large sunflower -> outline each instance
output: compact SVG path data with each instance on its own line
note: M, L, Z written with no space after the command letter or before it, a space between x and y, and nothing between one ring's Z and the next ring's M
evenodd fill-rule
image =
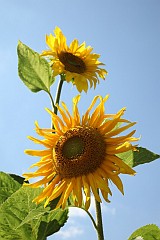
M72 81L76 86L80 93L83 89L86 93L88 89L88 80L91 88L94 84L94 88L99 81L98 76L104 80L107 73L105 69L99 67L104 64L97 60L100 56L99 54L91 53L93 49L90 46L86 47L84 42L80 46L77 39L74 39L68 47L66 43L66 38L63 34L60 28L56 27L54 31L55 35L54 37L52 34L46 36L46 42L50 49L42 52L42 56L49 56L51 61L51 65L53 70L53 76L56 76L60 74L65 74L65 78L67 82Z
M125 108L123 108L115 114L105 114L104 104L108 97L103 98L100 96L95 96L92 102L85 114L81 118L77 107L80 97L79 95L73 99L73 115L70 114L67 107L63 101L62 103L62 107L58 106L59 113L61 114L62 119L51 111L47 109L47 111L51 114L53 123L55 129L41 129L36 121L36 132L45 139L41 140L31 137L28 138L35 142L35 143L42 144L46 149L42 150L26 150L25 152L30 155L41 157L41 160L31 166L39 168L35 172L23 174L27 180L31 178L42 177L41 179L28 185L32 187L39 187L44 185L44 189L42 192L34 201L38 203L46 199L45 205L46 205L55 198L60 197L57 207L65 208L68 198L71 197L75 206L81 207L84 203L85 208L88 209L90 205L91 193L92 192L97 201L102 202L98 190L100 190L104 199L108 202L108 194L112 195L109 186L109 181L110 179L123 194L123 185L119 177L119 173L135 175L135 171L123 162L117 155L117 154L136 149L130 142L139 140L133 136L135 130L132 131L124 136L116 136L135 124L122 118ZM91 111L99 98L100 102L91 113Z

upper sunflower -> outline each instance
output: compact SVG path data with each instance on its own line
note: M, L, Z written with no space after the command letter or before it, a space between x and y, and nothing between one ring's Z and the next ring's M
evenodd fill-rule
M41 129L36 122L36 132L45 139L40 140L33 137L29 137L33 142L44 145L46 150L26 150L26 153L35 156L41 157L40 161L32 165L32 167L37 166L39 169L32 173L27 173L23 175L28 179L36 177L42 177L42 179L34 183L28 184L33 187L38 187L42 185L45 187L43 191L35 200L38 203L47 198L45 205L54 199L60 196L60 197L57 207L65 207L68 199L71 196L75 206L82 206L83 202L84 201L85 208L88 209L90 205L90 194L93 193L97 201L101 201L100 197L97 190L100 189L103 197L108 202L108 194L112 195L107 181L111 180L123 194L123 185L119 177L119 173L135 175L135 171L123 162L116 154L121 153L131 150L135 150L135 146L132 146L131 142L139 139L132 137L135 132L135 130L123 136L115 136L122 132L135 124L135 122L132 123L122 118L125 108L123 108L115 114L105 114L104 104L108 97L102 98L100 95L95 97L85 114L81 118L77 106L80 96L78 96L73 99L73 117L69 112L67 106L62 102L63 109L58 106L58 110L62 117L62 119L51 111L47 109L47 111L51 114L53 123L55 129ZM99 98L100 102L91 115L90 113ZM85 200L84 199L83 194L84 192Z
M94 84L94 89L99 81L98 76L103 79L105 79L105 75L108 74L106 70L99 67L99 66L104 64L97 60L100 56L99 54L91 53L93 49L90 46L86 47L84 42L80 46L77 39L73 40L69 46L67 46L66 39L62 32L60 28L56 27L54 31L55 35L54 37L52 34L46 36L46 42L50 49L42 52L42 56L49 56L51 61L51 65L53 70L53 76L56 76L60 74L65 74L65 78L67 82L72 81L76 86L80 93L83 89L86 93L88 89L88 80L91 88Z

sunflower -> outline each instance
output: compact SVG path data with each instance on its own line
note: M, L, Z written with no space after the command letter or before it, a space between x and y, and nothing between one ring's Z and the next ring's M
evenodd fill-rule
M60 198L57 207L65 208L69 198L71 198L75 206L89 208L91 199L91 194L93 194L96 200L100 203L102 196L109 203L108 194L112 195L109 185L109 181L113 182L122 193L123 195L123 185L119 177L119 173L134 175L136 172L123 162L118 156L118 154L131 150L136 150L136 146L134 146L130 143L139 140L133 136L135 129L124 136L116 136L135 124L127 120L122 118L125 108L123 108L115 114L105 114L105 109L104 105L109 95L103 98L100 96L95 96L92 102L85 114L84 114L81 119L77 105L80 99L80 94L73 99L73 113L71 116L66 105L63 101L62 106L58 106L58 108L61 118L48 109L47 110L51 115L54 129L41 129L36 121L36 132L44 138L40 140L31 136L28 138L36 143L41 144L46 148L42 150L26 150L25 152L30 155L41 157L40 161L30 166L39 168L34 172L24 174L26 180L37 177L41 177L41 179L28 185L32 187L37 187L44 186L42 193L33 200L37 203L39 203L46 199L45 206L51 201L58 197ZM95 108L94 106L99 98L99 103Z
M60 28L56 27L54 31L55 35L54 37L52 34L46 36L46 42L50 49L42 52L41 56L49 56L53 72L53 76L56 76L60 74L64 74L67 82L71 82L76 85L78 92L82 92L83 89L86 93L88 89L88 80L91 88L94 84L94 89L99 81L98 76L104 80L107 73L105 69L99 67L104 64L97 59L101 56L99 54L91 53L93 49L91 46L86 47L84 41L80 46L77 39L74 39L68 47L66 43L66 38L63 34Z

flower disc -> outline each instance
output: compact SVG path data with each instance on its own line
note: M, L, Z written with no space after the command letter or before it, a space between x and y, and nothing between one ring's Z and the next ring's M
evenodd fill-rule
M80 74L85 72L86 68L86 66L82 59L77 56L73 55L72 53L66 52L61 52L59 55L59 60L64 64L65 68L65 70L70 71L68 72L72 72Z
M95 171L105 159L105 154L106 144L104 140L102 135L95 129L90 127L77 127L67 131L58 141L55 147L54 152L54 161L56 168L57 173L63 178L69 178L81 176Z

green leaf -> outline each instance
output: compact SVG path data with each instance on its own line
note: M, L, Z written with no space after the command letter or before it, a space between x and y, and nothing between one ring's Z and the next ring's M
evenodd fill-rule
M24 182L29 182L24 180L26 179L18 175L14 174L9 174L13 179L22 185Z
M35 240L45 240L47 236L48 236L58 231L65 223L67 219L68 210L63 210L59 209L51 211L49 207L45 208L43 203L37 205L33 203L33 199L43 190L39 188L35 189L28 187L22 187L14 193L1 205L0 210L0 239L10 239L19 240L21 239L26 240L30 239Z
M20 184L12 178L9 174L2 172L0 172L0 204L1 204L9 197L21 187L21 184Z
M133 151L131 150L127 152L119 154L117 154L125 163L131 167L134 167L139 165L142 164L151 162L159 158L160 158L160 155L154 153L146 149L147 148L138 147L137 150L139 151Z
M145 226L144 226L138 229L130 236L128 240L136 240L140 239L141 236L141 239L146 240L160 240L160 228L154 224L150 224Z
M64 225L68 218L68 209L64 210L58 209L57 210L53 210L49 212L48 213L48 214L43 216L40 223L38 234L38 236L49 236L58 231L59 231L62 226L64 226Z
M42 90L47 91L45 92L50 92L50 87L54 81L52 74L51 68L47 60L42 57L27 46L21 42L19 40L17 49L18 57L18 70L19 76L26 86L33 92L38 92Z

